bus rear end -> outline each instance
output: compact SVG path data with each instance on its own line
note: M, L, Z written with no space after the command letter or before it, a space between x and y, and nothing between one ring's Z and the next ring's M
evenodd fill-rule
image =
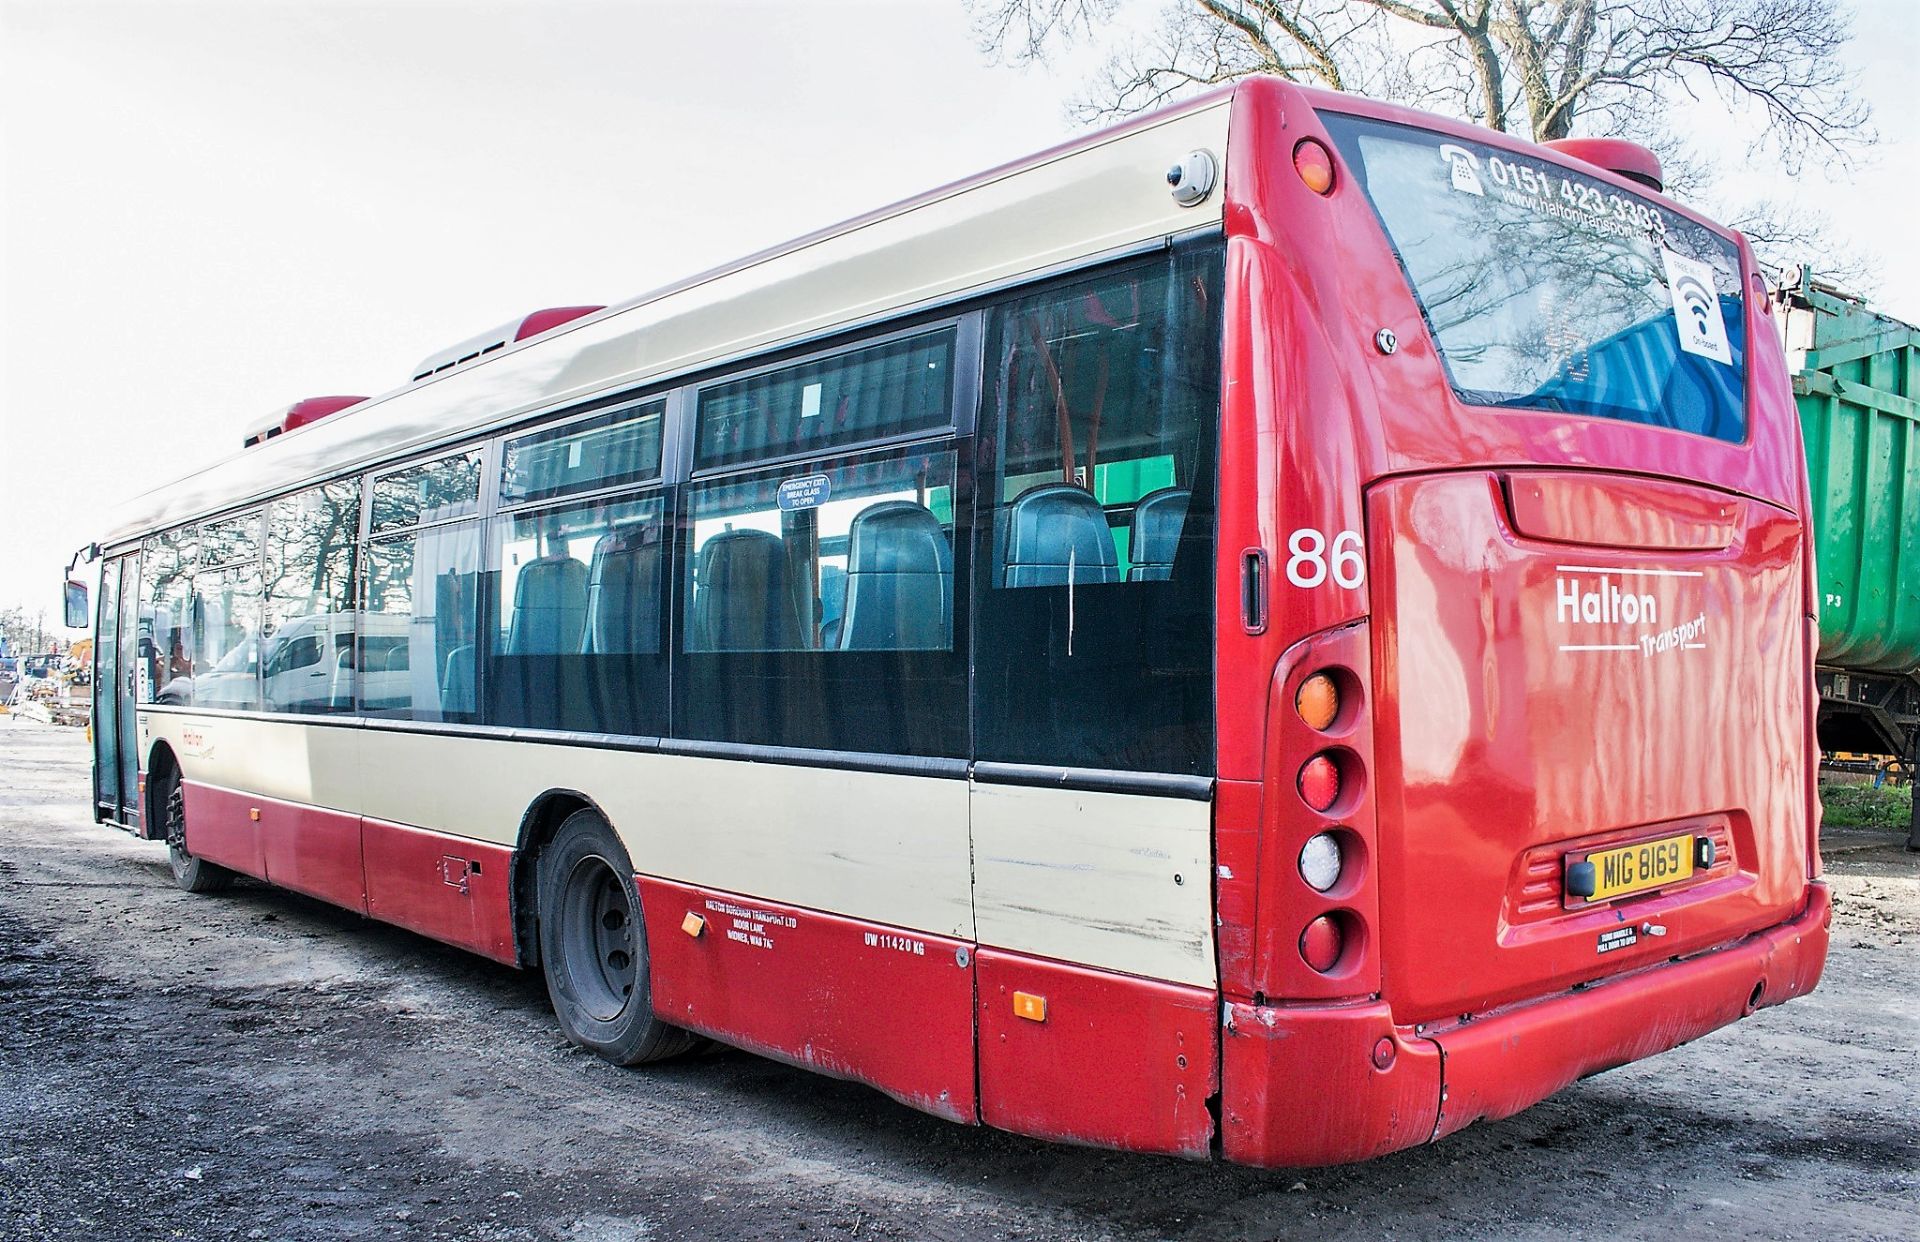
M1515 1112L1585 1075L1662 1051L1812 988L1825 958L1828 901L1818 877L1810 673L1814 647L1805 472L1794 409L1763 285L1745 244L1641 185L1563 154L1399 109L1257 81L1237 95L1228 170L1229 240L1221 521L1220 694L1219 902L1225 1015L1221 1141L1229 1158L1260 1164L1314 1164L1372 1156Z

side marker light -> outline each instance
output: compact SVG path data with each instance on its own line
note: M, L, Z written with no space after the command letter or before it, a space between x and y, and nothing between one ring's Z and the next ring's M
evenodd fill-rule
M1047 1002L1044 996L1015 990L1013 994L1013 1012L1016 1017L1038 1023L1046 1022Z
M706 921L703 916L689 911L682 920L681 929L690 937L697 939L703 934L706 925Z

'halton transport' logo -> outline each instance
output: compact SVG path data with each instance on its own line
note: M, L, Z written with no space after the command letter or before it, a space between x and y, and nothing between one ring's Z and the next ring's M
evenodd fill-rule
M1559 652L1636 652L1645 657L1677 651L1705 650L1708 646L1706 612L1677 606L1675 597L1684 593L1690 579L1702 579L1702 571L1557 565L1551 618L1567 640L1558 645Z

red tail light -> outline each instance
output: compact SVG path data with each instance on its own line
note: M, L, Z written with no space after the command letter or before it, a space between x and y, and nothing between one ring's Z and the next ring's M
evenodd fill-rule
M1298 789L1303 800L1316 812L1325 812L1334 805L1340 794L1341 785L1339 769L1331 757L1323 753L1313 757L1301 768L1298 779Z
M1311 921L1303 932L1300 941L1301 956L1308 966L1322 974L1330 972L1337 964L1345 949L1345 937L1339 924L1332 915L1322 915Z

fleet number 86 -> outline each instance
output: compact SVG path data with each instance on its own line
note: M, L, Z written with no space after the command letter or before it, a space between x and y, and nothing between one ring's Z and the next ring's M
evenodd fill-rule
M1287 543L1289 555L1286 565L1287 580L1299 588L1316 588L1329 578L1340 588L1355 589L1364 584L1366 571L1361 535L1355 530L1343 530L1333 536L1330 549L1327 535L1317 528L1299 528L1290 533Z

